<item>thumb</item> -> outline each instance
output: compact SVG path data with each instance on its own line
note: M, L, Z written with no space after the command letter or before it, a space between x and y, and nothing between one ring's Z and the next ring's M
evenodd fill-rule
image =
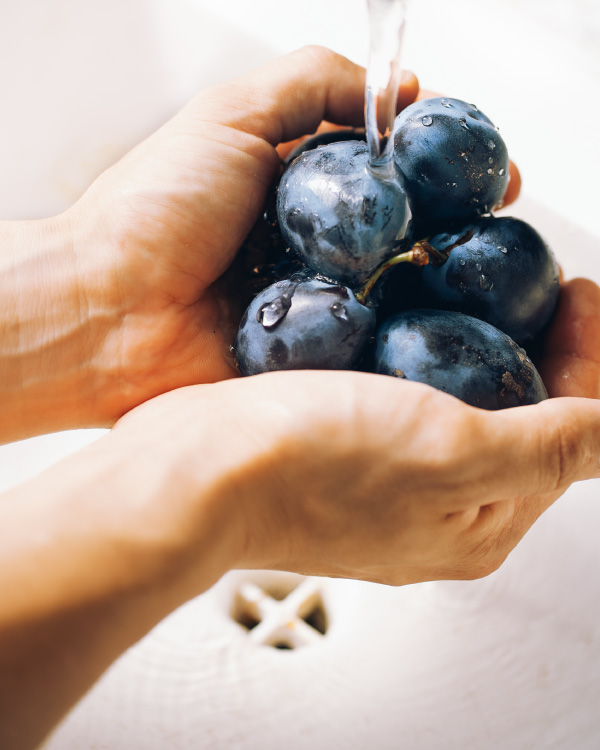
M483 433L488 444L484 453L488 458L486 477L495 477L488 493L496 499L564 491L573 482L600 477L600 401L580 398L555 398L532 406L520 407L497 412L484 412L481 416L484 421Z
M203 92L200 97L203 116L259 137L274 145L314 132L322 120L348 125L364 125L364 101L365 69L324 47L310 46L284 56L236 79ZM418 90L418 83L414 75L404 73L398 97L398 106L403 107L414 99Z

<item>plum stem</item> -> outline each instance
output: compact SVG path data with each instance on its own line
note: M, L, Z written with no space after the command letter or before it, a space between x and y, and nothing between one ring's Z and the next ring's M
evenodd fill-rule
M418 248L427 253L430 263L435 266L441 266L448 260L449 254L434 247L427 239L423 239L416 242L411 249L414 250Z
M383 274L393 267L402 263L409 263L415 266L423 266L429 263L429 254L421 245L421 243L416 243L410 250L392 257L382 263L369 278L362 287L355 295L356 299L362 304L364 304L372 290Z

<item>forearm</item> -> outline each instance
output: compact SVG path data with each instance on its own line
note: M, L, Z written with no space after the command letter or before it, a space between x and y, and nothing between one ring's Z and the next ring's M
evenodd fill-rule
M185 600L209 587L230 567L236 527L222 520L232 515L219 505L222 495L212 487L210 471L204 484L192 484L176 462L149 443L131 446L111 434L37 478L4 496L0 505L0 720L0 746L9 750L34 747L116 658ZM183 516L174 510L178 504L193 501L194 512Z
M105 404L98 405L98 395L101 391L106 402L110 401L109 373L102 371L99 362L102 345L113 328L118 311L107 307L101 299L105 278L101 256L77 253L70 219L66 214L55 218L33 221L0 223L0 381L0 443L50 431L103 424ZM85 272L85 288L81 285L82 272Z

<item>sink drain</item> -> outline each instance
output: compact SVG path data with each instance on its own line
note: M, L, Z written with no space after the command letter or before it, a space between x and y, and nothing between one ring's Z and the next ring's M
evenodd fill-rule
M328 626L327 617L318 580L307 578L301 580L277 577L270 579L247 581L240 584L235 594L231 612L232 618L247 631L249 638L256 644L269 646L281 650L291 650L318 642L326 634Z

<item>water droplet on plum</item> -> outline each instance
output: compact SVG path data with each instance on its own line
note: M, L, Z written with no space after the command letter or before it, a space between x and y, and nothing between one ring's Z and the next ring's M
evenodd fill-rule
M430 116L424 116L422 119L422 124L425 126L431 126L433 122L433 118Z
M331 305L330 310L333 316L339 319L346 321L348 320L348 316L347 311L345 306L339 302L336 302Z
M479 287L484 291L491 291L493 287L493 281L489 277L482 273L479 280Z
M277 299L270 303L267 303L261 307L258 313L258 321L262 324L264 328L269 329L273 328L284 319L290 307L290 296L288 295L286 299L281 298Z

